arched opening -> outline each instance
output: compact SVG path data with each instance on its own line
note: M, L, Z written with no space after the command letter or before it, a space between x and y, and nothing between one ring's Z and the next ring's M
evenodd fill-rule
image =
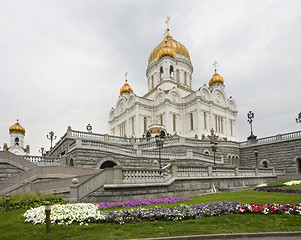
M163 67L161 65L160 70L160 80L162 80L163 76Z
M174 76L174 69L172 65L170 67L170 77L173 78Z
M229 165L232 165L231 156L228 156L228 159Z
M190 113L190 127L191 131L194 129L193 124L193 113Z
M297 173L301 173L301 158L298 158L296 161Z
M19 145L19 138L17 136L15 139L15 145Z
M268 162L267 161L263 161L262 164L264 168L268 168Z
M161 130L160 132L160 136L161 136L165 137L166 135L164 130Z
M149 138L151 137L151 133L149 131L146 133L146 137Z
M118 165L114 162L112 161L111 161L106 161L103 163L102 164L100 167L100 169L110 168L114 168L113 167Z
M73 167L74 165L74 160L72 159L70 159L69 163L70 164L68 165Z

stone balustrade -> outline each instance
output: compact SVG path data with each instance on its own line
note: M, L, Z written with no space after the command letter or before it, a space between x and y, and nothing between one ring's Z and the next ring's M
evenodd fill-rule
M295 132L288 133L282 134L280 134L272 136L261 138L257 139L256 143L258 144L269 143L285 140L287 140L297 138L301 138L301 131L297 131ZM248 141L245 141L240 143L240 147L243 147L248 145Z
M43 166L57 166L61 165L61 159L60 157L56 157L40 156L35 156L23 155L22 158L32 163Z

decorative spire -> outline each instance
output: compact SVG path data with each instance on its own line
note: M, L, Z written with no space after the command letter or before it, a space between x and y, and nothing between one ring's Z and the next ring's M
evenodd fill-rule
M127 77L128 73L126 71L125 76L125 81L127 84Z
M167 20L165 22L167 26L167 27L164 34L166 38L166 36L169 36L169 29L170 31L169 26L170 17L168 16L167 15Z
M212 77L209 82L209 86L211 86L218 83L224 84L224 80L222 76L220 76L217 72L217 61L214 61L213 65L215 66L215 72L213 76Z

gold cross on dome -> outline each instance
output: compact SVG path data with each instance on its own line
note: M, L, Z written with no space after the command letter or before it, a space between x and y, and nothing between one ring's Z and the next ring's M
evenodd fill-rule
M217 69L216 67L218 62L216 61L215 60L213 64L215 67L215 71L216 73Z
M125 76L125 80L127 83L127 77L128 73L126 71Z
M167 16L167 20L165 22L167 25L167 27L164 34L165 36L169 35L169 24L170 18L171 17Z
M167 16L167 20L165 22L167 25L167 29L169 29L169 24L170 18L171 17Z

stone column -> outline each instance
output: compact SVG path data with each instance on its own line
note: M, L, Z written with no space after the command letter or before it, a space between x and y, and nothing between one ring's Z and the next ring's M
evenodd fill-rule
M258 167L256 167L255 170L255 175L258 176Z
M239 170L238 166L235 166L234 173L235 171L235 176L239 176Z
M173 178L177 178L178 176L177 167L177 163L174 157L172 157L170 158L171 162L171 174Z
M207 169L208 176L211 177L213 176L212 167L213 166L208 166Z
M78 180L77 178L73 178L72 181L72 185L70 185L70 202L77 202L78 200Z

